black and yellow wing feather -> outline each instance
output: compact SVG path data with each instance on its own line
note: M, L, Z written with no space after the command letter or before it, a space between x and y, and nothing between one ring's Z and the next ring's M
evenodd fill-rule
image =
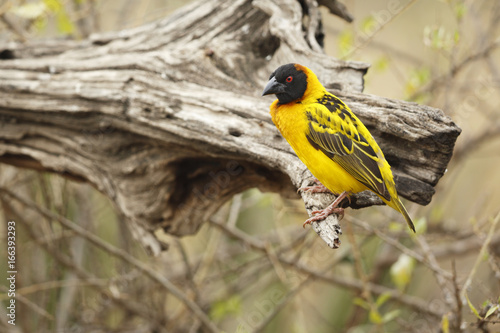
M379 162L383 157L378 154L372 146L374 142L369 132L346 105L336 97L327 93L315 103L309 105L306 109L308 128L307 138L311 145L322 152L339 165L357 180L371 190L390 202L391 196L381 173Z

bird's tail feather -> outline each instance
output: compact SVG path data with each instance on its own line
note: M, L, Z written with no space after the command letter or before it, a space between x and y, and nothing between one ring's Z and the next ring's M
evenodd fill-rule
M402 214L411 230L416 233L415 228L413 222L406 209L398 197L396 200L394 200L394 203L398 211Z

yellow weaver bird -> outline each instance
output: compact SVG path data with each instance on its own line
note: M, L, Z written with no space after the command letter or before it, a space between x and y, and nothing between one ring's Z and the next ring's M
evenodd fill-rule
M327 189L339 197L325 209L313 212L314 216L305 221L304 226L314 221L321 221L334 212L343 215L343 209L338 207L342 200L352 194L368 190L372 191L388 205L402 214L410 228L415 231L412 220L398 196L390 167L378 145L368 130L345 103L325 89L311 70L299 64L288 64L280 67L272 73L262 95L276 94L277 99L270 105L270 112L274 123L302 161L322 185L307 187L301 190L326 193Z

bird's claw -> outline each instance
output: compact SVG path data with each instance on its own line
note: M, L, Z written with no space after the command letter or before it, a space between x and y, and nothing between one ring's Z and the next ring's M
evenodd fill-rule
M327 208L321 210L317 210L310 213L313 214L318 214L306 220L303 224L303 229L307 225L311 224L312 222L316 222L321 221L325 219L330 215L334 213L339 215L338 221L342 220L344 216L344 208L342 208L338 207L334 208L327 207Z
M346 191L344 191L327 207L323 209L314 211L310 214L318 214L314 216L313 216L304 222L303 227L305 229L305 225L309 224L315 221L319 221L323 220L333 213L335 213L339 215L339 222L344 216L344 209L338 206L341 202L347 195L348 198L348 195Z

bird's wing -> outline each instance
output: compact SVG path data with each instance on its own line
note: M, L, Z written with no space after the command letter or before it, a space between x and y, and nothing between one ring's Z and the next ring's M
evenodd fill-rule
M305 135L312 146L321 151L343 168L356 179L374 192L379 194L389 201L391 197L382 176L378 162L381 158L375 151L369 142L376 144L367 129L344 103L336 97L328 94L321 99L306 108L306 112L309 132ZM378 146L374 149L379 150Z

